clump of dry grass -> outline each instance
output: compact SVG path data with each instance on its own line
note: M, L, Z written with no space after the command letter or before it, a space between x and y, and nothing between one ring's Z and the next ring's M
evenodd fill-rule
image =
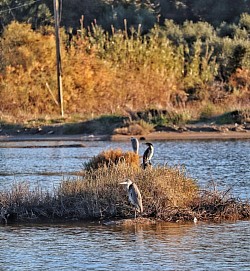
M93 157L89 162L85 163L85 169L87 170L91 170L106 166L107 167L109 167L113 165L117 165L119 162L123 162L130 165L132 167L139 167L140 163L139 159L139 155L133 152L124 152L120 149L116 149L114 150L110 150L101 152L99 155Z
M188 177L184 168L178 167L160 166L153 168L148 168L145 170L139 167L132 167L123 161L102 166L97 168L83 171L82 176L75 179L64 180L56 191L52 193L44 192L40 189L31 190L27 185L23 183L15 186L10 192L0 192L0 219L6 223L12 220L33 220L50 221L55 219L66 220L92 220L96 219L101 220L133 217L134 211L128 200L126 189L119 183L129 178L136 183L141 191L144 209L143 217L175 222L178 221L191 221L195 217L199 220L206 220L243 219L250 218L250 204L246 202L242 202L231 197L226 193L219 192L215 190L211 191L200 191L196 181Z
M196 215L199 220L209 220L216 221L227 220L250 219L250 204L246 201L244 202L234 197L230 194L231 189L224 191L220 191L214 188L214 185L213 188L209 190L204 190L200 191L199 196L193 201L191 206L192 210Z
M147 134L154 131L154 125L150 123L143 120L140 120L136 121L127 121L124 126L120 128L117 128L113 131L117 134L132 135L140 135Z
M21 182L19 183L14 183L9 191L0 191L0 211L1 209L0 217L0 221L7 223L7 221L12 221L35 220L39 217L45 217L49 218L48 212L47 210L51 208L54 200L52 194L47 191L44 191L38 186L33 189L30 186L27 182Z
M71 198L71 206L73 201L74 210L81 210L86 215L92 217L125 217L133 215L133 209L128 201L126 189L118 183L127 178L134 180L137 184L143 196L144 216L154 217L161 219L165 218L165 211L168 206L179 207L187 206L196 196L198 188L195 181L186 177L184 171L177 168L161 167L144 170L138 167L134 168L122 162L108 167L99 167L97 170L85 172L83 178L76 181L66 181L62 183L59 192L65 203ZM77 207L74 204L79 205Z

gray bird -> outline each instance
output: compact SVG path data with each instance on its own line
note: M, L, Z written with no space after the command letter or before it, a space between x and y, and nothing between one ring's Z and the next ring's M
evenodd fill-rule
M148 146L148 147L145 151L143 155L143 168L145 169L148 165L152 165L151 162L151 160L153 156L154 152L154 148L152 144L153 143L146 142L148 143L143 143Z
M142 199L141 194L136 184L134 183L129 179L127 179L127 180L119 184L125 184L127 187L128 196L129 200L131 203L135 208L135 219L136 217L136 211L142 213L143 211Z
M133 151L137 154L139 153L139 142L137 138L133 137L131 137L131 142Z

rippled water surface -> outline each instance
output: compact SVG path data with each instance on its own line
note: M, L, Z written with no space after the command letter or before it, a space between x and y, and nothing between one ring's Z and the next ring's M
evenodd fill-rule
M10 186L13 182L20 181L28 181L34 184L38 183L42 186L50 188L58 185L62 179L73 176L83 169L83 165L92 157L100 153L101 151L113 148L121 148L124 150L131 150L131 146L130 142L110 142L106 141L94 142L72 142L18 142L0 143L0 190ZM153 160L154 164L184 165L188 175L196 179L201 186L206 186L209 181L215 181L218 186L224 188L232 187L233 193L240 197L249 198L250 176L250 140L233 141L154 141L155 153ZM140 145L140 154L142 155L145 149L145 145ZM39 148L23 148L32 145L39 146ZM67 147L75 145L84 145L86 147ZM58 148L58 146L67 145L63 147ZM50 146L56 146L55 148Z
M0 226L0 271L5 270L126 270L250 270L250 221L240 221L232 223L209 224L198 221L197 225L192 223L183 225L166 223L148 226L106 226L95 224L74 223L63 225L16 225ZM130 142L12 142L8 143L0 142L0 190L7 189L15 182L28 181L33 185L38 184L49 189L59 184L63 178L73 178L82 169L85 162L102 151L112 148L121 148L125 150L131 150ZM196 179L201 187L206 187L209 181L214 180L221 189L232 187L233 193L241 198L249 198L250 192L250 140L241 141L158 141L154 142L155 149L154 164L164 164L185 166L188 175ZM33 145L39 146L39 148L25 148ZM141 145L140 154L146 149ZM82 143L85 147L73 147Z
M1 270L101 270L250 270L249 253L250 226L249 222L239 222L237 223L215 224L187 224L183 225L167 224L160 224L152 226L108 227L97 225L64 225L30 226L0 227L0 256Z

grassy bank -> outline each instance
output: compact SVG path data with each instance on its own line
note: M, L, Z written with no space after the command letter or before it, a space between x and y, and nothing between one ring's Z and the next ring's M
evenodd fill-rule
M128 178L134 180L138 186L142 194L144 210L142 217L172 222L181 221L192 221L195 216L198 220L207 221L231 220L240 219L250 219L250 204L231 197L228 191L221 192L213 189L204 191L199 188L195 180L189 178L184 168L164 166L159 166L143 170L137 162L136 154L131 154L124 158L119 160L109 158L102 154L89 162L86 166L89 170L83 170L82 174L77 178L62 181L61 185L55 191L49 192L44 191L39 188L34 189L30 189L27 183L14 184L10 191L0 191L0 205L1 211L0 218L3 223L20 222L20 221L31 222L39 221L44 222L62 220L62 221L75 220L101 220L128 218L133 217L134 212L132 206L129 204L127 194L123 186L118 184ZM105 161L105 158L110 163L100 163L100 160ZM116 157L113 153L119 153L115 150L110 157ZM134 166L131 166L131 161L134 161Z

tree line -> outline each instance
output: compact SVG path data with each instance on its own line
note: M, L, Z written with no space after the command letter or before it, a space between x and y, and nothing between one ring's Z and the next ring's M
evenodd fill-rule
M235 1L227 0L208 0L206 1L200 0L111 0L73 0L69 1L61 1L62 5L61 20L62 26L75 28L79 28L79 20L83 14L85 27L89 26L95 20L106 30L110 29L111 24L118 29L123 27L123 20L126 19L129 27L141 24L146 33L155 23L164 24L165 19L171 19L176 23L180 24L187 20L195 22L201 21L205 21L216 27L224 22L232 24L238 22L241 14L250 12L250 0L239 0ZM1 31L12 21L27 22L32 24L33 28L37 28L41 25L47 25L53 23L53 1L49 0L16 0L6 0L0 2L0 27Z

